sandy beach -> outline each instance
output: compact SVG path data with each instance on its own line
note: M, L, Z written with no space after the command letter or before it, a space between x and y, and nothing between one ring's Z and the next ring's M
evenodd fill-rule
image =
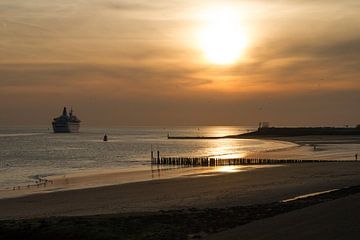
M57 175L34 179L33 184L15 186L0 190L0 199L19 197L42 193L47 193L72 190L79 189L83 189L116 185L128 183L141 182L163 179L174 178L184 176L188 176L199 175L203 176L207 174L213 175L217 174L221 174L224 170L229 171L244 171L249 169L265 167L265 166L250 167L240 166L232 167L228 168L192 167L155 166L148 167L125 169L102 169L82 171L63 175Z
M54 216L71 216L126 213L139 212L152 212L162 210L167 210L191 208L207 208L226 207L242 205L251 205L283 200L306 194L340 188L360 183L360 163L347 163L332 163L298 164L267 168L256 168L248 171L220 174L201 174L184 177L124 184L84 189L37 194L21 197L0 200L0 219L32 218Z
M273 217L257 221L229 230L211 235L206 237L207 240L234 239L232 240L241 239L255 240L262 239L276 239L280 240L291 239L316 239L320 240L331 239L356 239L360 232L360 226L358 223L360 220L360 194L356 194L348 197L298 210Z
M132 170L118 169L103 169L39 178L36 185L0 190L0 238L21 239L31 233L37 232L31 239L120 239L197 239L288 239L288 236L297 236L291 239L307 239L316 236L317 239L333 239L337 236L341 239L352 239L360 233L360 229L353 223L358 221L358 201L360 194L360 162L352 161L352 151L357 148L358 140L337 139L335 143L317 138L292 138L297 146L260 153L275 159L289 158L298 159L308 158L330 160L339 155L340 162L325 162L276 165L254 165L211 167L179 167L159 166L145 167ZM316 151L312 148L313 143L317 145ZM68 229L61 232L57 229Z

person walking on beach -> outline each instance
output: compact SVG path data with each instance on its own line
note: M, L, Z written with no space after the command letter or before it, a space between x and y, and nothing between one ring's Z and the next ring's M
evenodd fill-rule
M358 158L358 154L355 154L355 159L357 162Z

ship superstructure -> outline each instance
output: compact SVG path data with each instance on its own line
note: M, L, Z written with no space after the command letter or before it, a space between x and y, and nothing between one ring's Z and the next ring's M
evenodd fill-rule
M80 124L81 121L73 114L73 110L71 109L70 113L68 115L66 107L64 107L62 115L54 119L52 123L54 133L75 133L79 132Z

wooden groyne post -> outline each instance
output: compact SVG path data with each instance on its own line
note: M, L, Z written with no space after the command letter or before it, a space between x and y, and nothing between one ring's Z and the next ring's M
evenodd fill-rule
M283 164L288 164L311 163L321 163L321 162L325 163L332 162L356 162L358 161L338 160L314 160L292 159L278 159L256 158L232 158L228 159L222 158L198 157L160 157L159 151L157 151L157 158L150 161L154 164L162 165L185 166L211 166L244 165L260 165Z

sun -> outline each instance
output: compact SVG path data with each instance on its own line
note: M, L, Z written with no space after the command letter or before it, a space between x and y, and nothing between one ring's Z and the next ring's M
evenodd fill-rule
M236 13L230 8L219 8L215 9L209 10L201 17L205 20L205 24L198 34L198 41L200 47L204 53L206 59L212 63L224 65L225 64L232 64L238 61L241 57L247 45L247 38L243 28L241 27Z

